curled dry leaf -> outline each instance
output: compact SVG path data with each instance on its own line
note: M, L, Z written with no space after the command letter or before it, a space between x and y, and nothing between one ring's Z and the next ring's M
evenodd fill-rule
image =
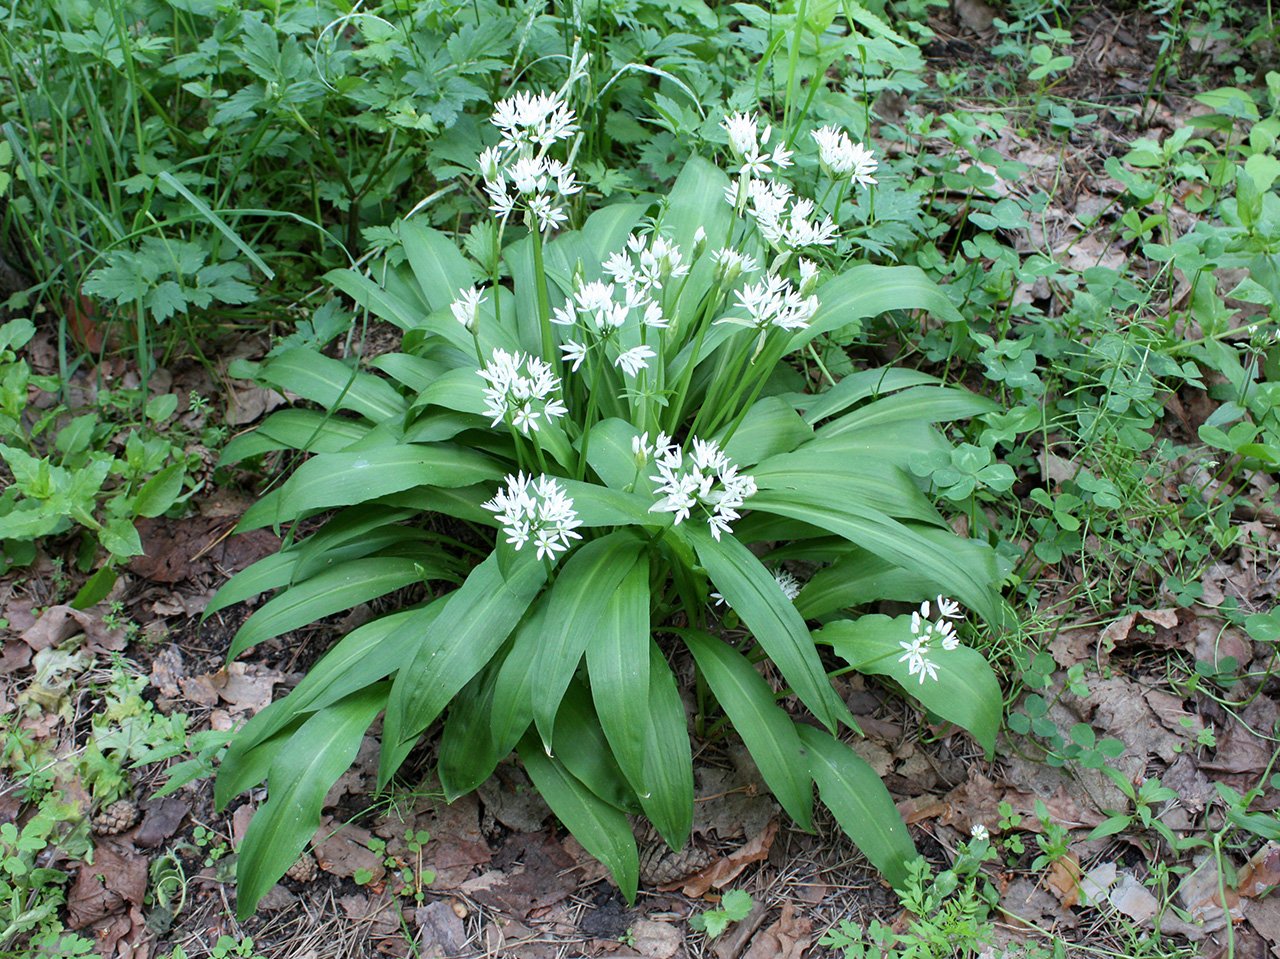
M1267 894L1280 884L1280 844L1270 842L1256 853L1239 873L1237 879L1237 889L1241 897L1256 898Z
M777 921L754 939L743 959L801 959L811 940L812 923L809 919L796 916L794 905L789 902L783 905L781 915Z
M718 860L685 882L682 887L683 893L691 898L700 898L712 888L722 888L738 876L749 864L763 860L767 857L778 828L778 820L772 820L763 830L734 852Z

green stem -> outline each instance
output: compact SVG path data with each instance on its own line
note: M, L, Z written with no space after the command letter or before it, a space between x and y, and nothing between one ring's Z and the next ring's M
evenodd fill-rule
M556 363L554 340L551 328L549 294L544 264L541 233L535 228L532 232L536 292L541 338L542 359L554 367Z

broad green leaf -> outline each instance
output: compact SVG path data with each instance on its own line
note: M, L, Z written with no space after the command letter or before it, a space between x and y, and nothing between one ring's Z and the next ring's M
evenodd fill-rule
M406 402L391 385L381 378L361 371L311 349L298 347L284 352L263 363L257 375L260 379L277 387L297 394L329 410L340 409L352 411L366 417L376 423L404 415Z
M268 774L268 800L252 818L237 857L237 915L242 921L252 913L260 899L293 864L318 826L323 800L332 786L353 761L365 733L386 700L386 687L370 687L319 712L302 724L275 756Z
M851 503L829 504L825 496L794 490L783 492L761 490L750 500L751 508L800 520L845 537L850 541L907 569L913 569L937 583L942 591L953 596L992 623L1002 620L993 553L987 552L984 563L974 567L972 550L966 550L963 557L921 534L917 528L877 512L859 509Z
M840 462L861 459L882 460L909 472L912 459L918 456L939 452L949 456L953 448L938 430L923 422L913 421L872 428L860 429L823 437L819 436L805 444L797 452L826 454Z
M788 347L789 351L797 350L818 336L891 310L925 309L948 322L958 321L963 319L944 292L916 266L883 266L864 264L848 269L820 286L817 292L820 305L809 326L797 332Z
M169 509L181 494L185 475L185 468L183 464L175 463L161 470L144 483L135 498L133 507L136 514L143 517L157 517Z
M555 755L570 773L604 801L625 812L640 812L635 794L619 767L601 728L600 720L592 704L590 693L580 681L571 683L561 700L555 723ZM688 805L692 808L692 778ZM681 718L683 728L684 720L682 707Z
M228 662L257 643L384 595L416 582L434 579L452 579L452 572L430 552L424 551L421 558L377 556L343 562L287 589L266 603L246 620L234 636L227 655Z
M379 772L380 785L385 785L397 764L392 764L403 744L411 742L440 715L456 693L487 665L522 618L545 581L546 569L531 557L514 565L506 575L500 570L497 551L473 569L462 586L451 594L441 614L428 626L414 654L397 672L384 719L383 758Z
M420 306L406 299L393 290L385 289L368 277L354 270L339 269L331 271L324 276L326 282L347 295L357 304L404 331L422 328L425 314Z
M320 709L392 674L411 656L420 638L444 607L447 597L442 597L425 606L393 613L360 626L346 635L312 667L288 696L273 703L252 717L236 735L231 748L249 748L275 734L300 716Z
M437 756L438 776L447 802L451 802L477 788L492 775L498 764L514 747L514 741L504 749L499 746L490 729L490 716L495 700L496 677L504 661L496 657L489 667L472 679L454 698L443 721ZM527 716L525 723L526 730L531 719ZM524 733L522 728L516 738Z
M567 771L559 761L544 754L537 736L529 735L520 743L519 753L530 778L540 794L558 818L587 851L608 867L628 903L634 903L638 885L639 864L636 844L627 815L600 799Z
M587 452L587 462L609 489L616 490L626 490L632 487L648 489L647 469L637 465L631 442L640 432L635 426L625 420L615 417L601 420L591 429Z
M830 389L818 395L806 394L796 394L790 398L796 407L803 410L805 421L812 425L824 419L838 414L868 398L891 393L912 386L935 384L939 382L936 377L916 370L892 367L882 367L877 369L861 370L843 378Z
M500 465L485 456L453 444L391 446L367 451L321 454L305 462L277 492L261 499L244 514L237 528L240 532L293 520L309 511L350 505L420 486L460 487L497 480L501 475Z
M297 545L291 552L296 558L296 566L291 582L300 582L325 569L332 568L340 557L369 555L399 539L387 534L414 533L422 536L422 531L396 525L415 516L415 510L395 509L376 503L357 505L341 510L319 530ZM371 540L378 541L374 547L351 553L335 553L345 547L365 543Z
M587 646L586 659L591 691L604 734L624 774L637 793L644 792L644 766L650 679L650 607L649 562L646 554L641 553L607 601L598 626L597 636Z
M381 354L368 362L370 366L383 372L390 376L414 393L420 392L449 370L448 366L436 360L400 352Z
M552 749L556 714L563 696L588 645L597 635L609 601L636 559L642 544L632 534L620 530L580 546L561 567L551 588L546 630L533 665L538 682L533 691L534 722L545 746Z
M300 718L294 717L293 721L283 724L270 736L248 745L241 741L238 734L231 741L220 761L215 782L214 803L216 811L222 811L235 796L265 781L276 756L289 741L300 724ZM255 715L254 719L269 712L275 707L282 704L278 701Z
M853 552L817 572L804 586L795 601L796 608L806 620L819 619L839 610L883 600L918 602L931 598L939 592L939 585L916 570L903 568L865 550L855 548ZM953 545L957 548L968 546L969 541L956 538Z
M892 886L899 887L907 877L907 864L917 856L916 849L889 793L873 769L848 746L819 729L802 725L797 727L810 764L810 772L817 783L821 800L832 813L843 830Z
M954 388L934 386L916 386L877 400L843 415L817 430L816 437L821 440L858 430L908 422L936 423L968 418L995 411L1000 407L987 397Z
M935 714L968 730L989 754L993 752L1003 710L1003 697L998 680L984 657L975 650L962 646L950 651L937 646L928 656L937 666L938 680L909 675L908 663L900 661L903 654L902 643L911 641L909 617L892 618L877 614L831 623L815 633L815 640L830 645L836 653L858 671L893 678L910 695Z
M460 252L454 240L414 219L400 222L399 231L404 252L420 288L420 293L433 311L446 310L456 298L459 292L473 286L474 274L472 266Z
M832 730L842 721L852 722L847 710L831 688L805 623L782 592L773 576L747 548L731 536L716 540L699 524L688 524L685 534L694 547L713 584L750 630L797 695L822 723Z
M810 499L826 500L865 513L881 513L895 518L912 520L944 527L945 521L907 473L893 464L878 460L860 459L844 461L828 455L801 450L776 456L750 469L759 489L774 491L780 495L797 492Z
M813 431L788 403L779 397L767 397L754 404L723 449L730 459L741 467L749 467L769 458L794 450L813 436Z
M659 527L671 525L671 514L649 511L654 501L652 497L610 489L596 484L572 480L561 480L560 485L573 501L579 520L584 527L617 526L636 525L650 527Z
M206 606L201 618L202 622L215 613L264 592L288 585L291 580L298 557L296 552L283 550L267 556L233 575L217 592Z
M693 771L687 720L674 675L656 644L649 641L649 666L648 707L643 774L644 789L638 793L641 805L646 815L673 850L683 849L688 840L692 824L694 801Z
M694 655L698 668L746 746L771 792L795 822L804 830L812 829L812 782L795 725L783 709L777 705L772 689L744 657L724 642L702 631L681 630L681 637Z
M534 667L545 633L551 591L544 591L538 598L511 638L511 646L496 676L492 706L487 717L487 728L495 743L504 746L504 754L512 751L533 720L533 690L541 681Z
M365 423L313 410L281 410L269 416L256 430L236 436L223 448L218 461L219 466L234 464L264 453L282 449L291 449L317 453L339 452L349 448L369 435L372 429Z

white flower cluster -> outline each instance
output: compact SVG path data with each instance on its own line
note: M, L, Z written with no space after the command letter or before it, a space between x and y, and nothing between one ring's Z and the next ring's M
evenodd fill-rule
M771 273L757 282L747 284L735 294L739 305L747 314L746 318L726 317L716 322L728 322L749 327L763 332L771 328L793 331L806 328L820 304L816 295L803 296L790 280Z
M930 604L927 600L912 614L911 623L912 640L900 642L900 647L905 651L898 661L908 663L908 675L918 675L920 684L924 683L926 677L937 681L937 665L928 658L933 649L933 645L936 640L943 650L951 651L959 647L959 639L955 632L954 623L950 621L961 617L960 605L947 598L938 595L936 601L938 617L935 621L930 618Z
M764 239L774 247L795 250L810 246L828 246L835 242L838 232L837 226L828 214L820 220L813 216L815 205L811 199L795 195L787 184L780 181L741 178L726 188L726 199L732 205L742 209L755 220Z
M578 130L573 112L557 94L534 94L519 92L495 105L491 121L501 132L501 144L482 151L478 163L492 211L504 220L517 210L523 210L531 227L536 226L543 233L556 229L568 219L564 199L582 189L568 163L548 157L547 152L554 144L571 136Z
M454 317L468 332L474 332L477 320L479 307L485 299L484 290L473 286L466 290L460 290L457 298L451 303L451 310Z
M781 169L791 166L792 152L780 143L769 149L768 144L772 136L772 125L765 124L763 131L759 131L760 117L742 113L735 113L726 116L722 124L728 136L729 146L736 160L741 163L739 174L743 179L752 179L766 176L773 172L774 167Z
M847 176L852 182L870 186L877 182L874 175L878 165L870 150L860 143L853 143L845 132L829 125L812 132L812 136L819 146L819 157L821 166L835 177Z
M651 329L667 329L669 322L658 299L666 283L689 274L689 266L677 244L659 235L647 237L631 234L626 251L612 253L602 265L612 282L602 280L580 283L571 298L553 311L551 321L560 326L578 327L597 339L607 338L625 326L634 314L639 326ZM641 344L619 352L613 364L629 376L635 377L657 354L651 347ZM586 357L588 346L580 340L569 339L560 348L575 373Z
M539 418L544 416L549 420L563 416L567 411L563 402L554 395L560 384L560 378L554 374L550 365L535 356L495 349L490 362L477 373L490 385L483 390L486 400L486 413L493 418L491 425L495 426L507 420L527 436L530 430L539 430Z
M675 514L674 523L678 524L689 517L694 506L700 505L707 511L707 522L712 536L719 541L721 534L731 532L730 523L738 519L745 500L756 492L756 483L752 477L738 474L738 469L713 440L691 439L692 450L687 456L665 433L659 433L652 447L648 445L647 432L633 441L635 455L653 456L658 473L650 477L657 485L656 493L662 498L650 508L650 512L670 512Z
M500 489L493 499L483 504L485 508L495 513L506 534L507 540L519 552L531 539L537 549L537 559L552 558L570 548L572 540L582 538L575 530L580 524L572 500L554 479L546 476L527 477L522 473L506 476L506 489Z

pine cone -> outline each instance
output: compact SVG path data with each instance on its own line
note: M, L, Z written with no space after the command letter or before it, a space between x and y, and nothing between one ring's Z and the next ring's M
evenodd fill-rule
M286 877L300 883L309 883L317 877L318 869L315 858L309 852L304 852L301 856L286 872Z
M664 842L658 841L643 850L640 863L640 878L645 885L660 887L677 883L699 872L711 863L711 856L703 849L690 845L681 850L673 852Z
M129 800L118 800L107 807L94 816L91 824L94 833L107 836L116 835L129 829L138 821L139 813L137 805Z

